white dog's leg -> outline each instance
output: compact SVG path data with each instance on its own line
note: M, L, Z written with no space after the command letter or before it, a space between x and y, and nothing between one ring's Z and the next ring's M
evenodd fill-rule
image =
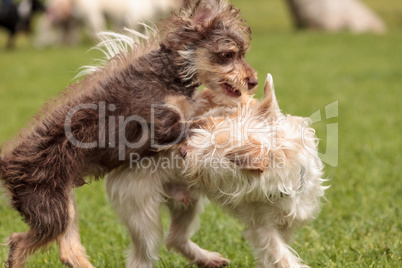
M268 212L265 216L260 218L255 214L256 211L251 212L249 207L250 213L247 218L247 213L243 215L243 219L247 219L247 228L245 234L246 238L252 247L258 263L258 267L287 268L294 268L309 267L301 263L303 261L294 254L296 254L286 242L290 235L288 230L283 226L279 232L273 220L273 215ZM285 232L286 238L283 237L282 232Z
M121 213L125 213L125 215L120 214L121 217L125 222L131 237L133 245L133 249L129 252L126 264L126 268L133 268L142 267L144 268L153 267L154 263L159 257L159 249L163 241L163 229L160 216L160 197L155 193L144 196L138 196L138 192L131 194L131 198L125 199L126 209Z
M78 214L77 207L75 199L73 192L71 192L69 199L70 204L69 205L70 222L66 231L58 240L59 246L59 257L62 263L74 268L91 268L93 267L88 260L85 252L85 248L82 246L79 234L78 219Z
M167 204L170 210L172 221L166 243L168 248L169 249L173 248L194 263L206 267L217 267L226 266L230 261L224 258L218 252L211 252L201 248L196 244L190 240L190 238L198 227L199 223L198 215L203 211L203 206L202 202L199 198L193 199L184 207L180 206L176 206L172 203Z
M148 268L153 267L155 262L159 257L159 248L163 241L163 229L161 221L160 208L163 198L162 193L163 189L159 181L153 177L147 174L131 174L131 169L124 169L121 171L117 170L110 173L105 180L105 184L108 196L114 208L122 222L127 226L134 248L129 250L126 265L127 268Z
M126 266L128 268L133 268L140 267L149 268L154 266L154 262L159 258L158 252L163 240L163 231L159 214L159 210L156 206L151 209L154 211L149 211L148 209L144 209L144 211L137 211L129 216L132 217L126 222L133 244L133 249L129 250ZM151 206L156 204L148 204Z

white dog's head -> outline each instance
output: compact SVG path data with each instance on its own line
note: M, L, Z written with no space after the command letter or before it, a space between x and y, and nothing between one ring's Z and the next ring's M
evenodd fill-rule
M234 206L243 202L282 202L287 199L301 198L305 195L310 195L311 201L317 205L325 187L321 186L322 181L322 163L318 157L317 148L318 141L313 128L309 127L310 119L282 114L278 105L273 87L272 77L269 73L264 88L265 97L261 102L250 101L247 105L240 107L234 115L227 117L206 117L197 129L193 129L186 148L185 167L185 173L189 175L189 180L195 184L201 185L223 202ZM314 214L317 206L313 206L304 212ZM289 213L299 214L293 209L289 208Z

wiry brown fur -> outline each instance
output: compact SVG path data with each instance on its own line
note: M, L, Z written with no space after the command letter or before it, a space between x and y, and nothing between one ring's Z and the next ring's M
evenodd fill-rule
M137 115L146 121L151 129L151 104L174 103L183 110L185 119L192 117L193 94L198 84L204 84L228 98L223 91L228 87L237 94L246 92L256 85L255 71L243 60L250 38L250 30L239 17L239 11L226 2L213 0L209 3L202 1L190 1L187 9L182 10L163 23L159 36L147 41L143 46L135 47L133 52L117 54L102 67L100 67L82 81L72 85L54 101L48 104L34 122L32 128L21 134L11 149L5 150L0 162L0 176L11 196L12 206L19 211L30 228L27 233L13 234L9 238L10 251L6 266L10 268L19 268L24 266L28 256L38 249L58 239L60 248L60 258L62 262L73 267L92 267L86 258L84 249L80 244L76 219L77 215L72 189L85 183L84 177L89 176L97 178L119 166L119 137L124 137L130 142L136 142L142 137L141 125L136 120L127 124L124 133L107 120L102 124L99 113L101 105L115 105L115 110L105 109L105 118ZM156 144L163 145L173 142L179 137L185 127L179 114L168 107L158 107L154 114L155 140ZM149 134L143 146L136 148L125 147L125 158L132 152L142 156L147 156L155 153ZM98 146L91 148L78 147L69 141L72 136L80 143L98 142ZM66 119L74 107L81 107L75 113L70 122ZM97 104L97 109L84 108L83 104ZM71 123L71 136L65 130L65 123ZM104 129L105 137L99 136L99 129ZM227 59L223 58L228 51L232 57Z

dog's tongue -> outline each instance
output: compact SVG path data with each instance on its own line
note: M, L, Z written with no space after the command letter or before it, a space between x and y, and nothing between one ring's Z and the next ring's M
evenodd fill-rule
M226 83L224 85L225 92L228 93L226 94L232 97L236 97L236 98L241 96L242 95L240 91L239 90L235 90L233 87Z

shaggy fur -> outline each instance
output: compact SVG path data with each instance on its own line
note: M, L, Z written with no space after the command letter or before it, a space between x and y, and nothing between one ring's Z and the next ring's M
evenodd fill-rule
M194 263L207 267L218 267L226 265L230 262L218 254L204 250L190 240L199 215L202 210L202 198L206 197L220 205L246 225L245 235L253 249L259 268L276 267L289 268L306 267L289 246L292 234L295 229L312 220L318 214L320 201L326 187L322 185L323 166L317 154L317 141L312 128L307 125L309 119L281 114L271 84L267 80L265 88L265 99L260 102L251 99L236 111L212 109L210 114L196 123L191 130L191 134L186 145L180 148L180 153L186 157L182 162L178 148L153 157L148 161L137 159L132 163L131 167L123 166L109 173L104 181L110 201L130 233L134 248L129 254L126 267L151 267L158 258L158 250L163 237L160 215L160 204L167 204L170 210L172 219L166 242L168 248L175 249ZM225 111L228 115L217 117Z
M72 85L55 100L49 103L33 123L33 127L23 132L10 148L5 150L0 162L0 176L11 197L11 203L31 229L25 233L12 234L9 239L10 251L6 265L10 268L24 267L28 255L56 240L60 243L60 261L72 267L92 267L79 240L76 209L72 189L84 184L84 176L99 177L117 167L133 153L141 157L154 155L157 149L152 144L162 146L182 140L185 136L187 126L183 122L193 115L195 108L194 92L199 84L203 84L232 101L251 89L257 84L254 70L245 62L244 57L250 38L250 30L239 17L239 11L224 1L199 1L190 3L189 7L172 16L163 23L161 29L141 45L136 44L131 38L115 34L105 41L108 60L103 67L88 69L89 75L82 81ZM140 35L132 31L133 36ZM122 47L128 50L121 52Z

